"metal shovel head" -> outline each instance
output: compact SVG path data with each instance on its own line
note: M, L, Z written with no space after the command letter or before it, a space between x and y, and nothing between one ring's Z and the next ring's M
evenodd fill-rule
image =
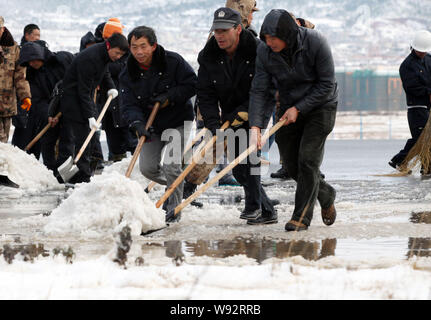
M72 157L69 157L62 165L58 167L58 171L60 175L65 183L69 181L79 170L79 168L75 165Z
M19 185L15 183L8 178L8 176L4 175L0 175L0 186L10 187L11 188L19 188Z

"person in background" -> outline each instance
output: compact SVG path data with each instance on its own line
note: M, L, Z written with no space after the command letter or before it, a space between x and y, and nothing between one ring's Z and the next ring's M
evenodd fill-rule
M426 30L417 31L411 46L411 52L402 63L399 69L401 79L406 96L408 109L407 113L409 126L412 137L408 139L403 149L398 153L389 161L389 165L395 169L400 170L401 165L411 149L413 148L423 131L429 118L431 103L431 55L427 52L431 52L431 33ZM424 177L430 175L430 171L426 172L422 167L421 174Z
M28 111L20 107L22 102L18 101L17 113L12 119L12 123L15 129L12 138L12 144L17 147L23 150L27 145L30 142L29 137L31 136L31 132L34 127L33 125L35 121L34 116L31 111ZM22 47L25 43L40 40L41 33L39 27L35 24L29 24L24 27L23 34L21 41L20 47Z
M10 129L13 116L17 114L17 96L21 103L20 107L28 111L30 110L32 104L31 101L31 95L29 83L26 79L26 68L19 65L18 63L20 51L18 44L14 41L13 37L9 31L4 25L4 18L0 15L0 142L8 143Z
M59 157L65 162L69 157L73 157L77 149L81 148L85 140L93 128L97 130L101 127L96 122L97 113L98 114L94 100L95 89L101 84L109 88L107 94L115 98L119 95L112 80L108 70L108 65L110 61L115 61L121 58L128 50L128 46L127 39L121 34L114 34L104 42L95 44L79 53L75 58L66 72L63 82L64 93L60 105L60 110L63 114L64 125L66 129L74 138L74 145L69 148L66 153L60 154ZM87 147L77 165L80 171L69 181L72 183L89 182L93 173L90 164L90 156L91 150Z
M62 118L59 119L60 124L57 123L57 119L54 119L55 115L50 115L48 109L54 88L59 81L63 79L66 71L72 62L74 57L72 53L64 51L52 52L47 48L45 42L41 40L32 42L28 42L23 45L21 49L19 63L22 66L27 68L27 81L29 82L31 90L33 105L31 109L32 115L29 120L29 125L27 126L28 142L32 140L46 125L49 121L52 127L44 135L28 152L35 155L38 160L41 153L45 166L56 174L56 168L58 164L56 162L56 147L57 139L64 134L62 128ZM69 137L62 137L66 139L72 139ZM58 146L62 149L62 144Z
M129 151L133 153L138 140L133 138L121 111L118 97L112 101L102 122L102 126L105 131L106 135L109 153L109 157L108 160L115 162L120 161L126 157L126 152ZM122 58L114 62L109 62L109 71L116 87L119 88L119 75L125 66L130 53L128 51ZM123 33L124 26L123 26L118 18L110 18L104 26L102 36L104 39L108 38L115 33ZM106 101L106 96L107 88L101 85L100 89L99 102L98 100L99 106L103 106Z

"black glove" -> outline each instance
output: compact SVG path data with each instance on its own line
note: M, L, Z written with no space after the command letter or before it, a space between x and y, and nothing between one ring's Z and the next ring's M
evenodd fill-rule
M220 129L220 127L209 127L208 130L213 134L211 135L216 136L216 133L217 129Z
M230 126L233 127L238 127L242 125L243 123L248 121L248 112L246 111L235 111L227 116L227 120L230 122Z
M135 121L129 125L129 130L134 134L138 136L138 138L142 138L140 137L145 136L148 140L151 136L151 135L149 131L145 128L145 124L141 121L137 120L139 121Z
M150 103L154 105L154 104L158 102L160 103L160 107L164 107L169 104L169 96L168 92L166 92L156 95L150 99Z

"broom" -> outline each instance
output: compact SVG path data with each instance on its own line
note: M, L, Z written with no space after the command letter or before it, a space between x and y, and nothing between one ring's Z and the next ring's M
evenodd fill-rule
M430 116L419 138L406 157L399 167L400 172L389 174L384 176L399 177L406 176L411 174L413 168L415 168L419 163L424 171L425 172L429 172L431 168L430 169L431 159L431 116Z

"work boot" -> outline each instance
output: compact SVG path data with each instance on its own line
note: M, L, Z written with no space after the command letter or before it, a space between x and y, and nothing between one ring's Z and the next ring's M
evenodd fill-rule
M280 204L280 201L277 199L271 199L270 201L272 205L272 206L276 206Z
M294 220L290 220L285 226L285 230L288 232L297 231L303 231L308 229L308 226L304 224Z
M261 209L259 209L252 211L248 211L244 210L241 214L240 217L240 219L249 220L254 220L258 218L261 214L262 213Z
M398 164L391 160L391 161L388 162L389 165L393 168L400 172L403 172L403 170L400 165L401 164ZM409 170L408 173L409 175L412 174L412 170Z
M325 209L322 208L321 211L322 219L325 225L329 226L333 224L335 222L337 213L336 212L335 206L333 203L329 208Z
M225 176L219 180L218 185L221 186L240 186L239 182L232 176L231 175L227 175Z
M189 197L196 191L197 185L194 184L187 181L185 181L183 189L183 199L187 199ZM194 200L189 204L195 207L201 208L203 207L203 203Z
M252 220L248 220L247 223L249 225L257 225L270 224L274 224L278 223L278 217L277 210L272 211L274 212L264 212L259 215L256 219Z
M277 172L271 173L270 177L272 178L276 178L286 180L292 179L285 168L281 167Z
M431 179L431 169L427 171L426 172L424 168L423 167L420 171L421 177L422 180L426 180Z
M123 160L123 159L127 157L127 154L125 153L121 154L114 154L112 155L112 159L110 159L114 162L119 162Z

